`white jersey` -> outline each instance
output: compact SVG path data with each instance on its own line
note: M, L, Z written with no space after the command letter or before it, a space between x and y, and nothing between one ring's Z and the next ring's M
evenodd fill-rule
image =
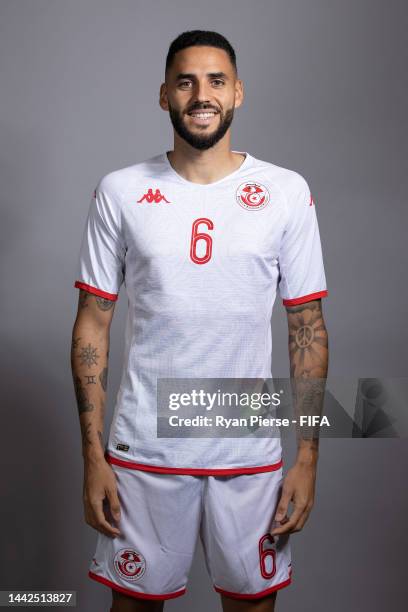
M126 289L128 305L123 373L117 395L107 448L108 460L119 465L152 471L191 474L235 474L275 470L282 460L280 437L202 438L157 438L157 378L272 378L271 316L277 289L284 305L296 305L328 295L316 211L308 184L299 173L256 158L246 152L239 152L246 157L238 169L221 179L209 184L198 184L185 179L173 169L166 153L109 173L102 177L93 194L83 235L75 286L111 300L116 300L123 282Z

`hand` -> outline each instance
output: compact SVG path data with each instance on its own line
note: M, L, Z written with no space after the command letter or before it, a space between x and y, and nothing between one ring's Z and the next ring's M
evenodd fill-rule
M313 506L315 490L316 470L316 464L298 462L290 469L289 469L283 483L281 495L275 515L274 520L282 525L269 530L272 536L297 532L301 530L306 522ZM294 508L290 517L287 516L289 502L293 502Z
M117 493L117 487L115 475L109 463L104 458L97 462L86 462L84 466L84 473L83 496L84 510L86 523L101 533L111 537L115 537L121 534L119 530L111 525L109 521L118 523L120 520L120 505ZM105 498L107 496L105 512L103 507Z

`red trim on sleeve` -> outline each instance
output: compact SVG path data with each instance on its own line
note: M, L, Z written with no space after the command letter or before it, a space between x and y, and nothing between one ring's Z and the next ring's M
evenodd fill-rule
M75 281L74 286L74 287L79 288L91 293L107 299L109 300L116 301L118 298L118 294L114 294L106 292L97 288L82 282L83 281Z
M165 594L152 594L135 591L126 588L118 585L109 580L104 577L98 575L89 570L88 575L91 578L115 590L135 598L146 599L159 600L163 600L175 598L182 595L186 593L186 587L178 591Z
M326 290L325 290L313 293L303 296L297 298L289 299L283 299L283 304L286 306L292 306L308 302L317 299L328 296L328 291Z
M282 459L278 462L273 464L261 466L229 468L183 468L151 465L124 460L115 457L105 452L105 457L108 462L125 468L134 469L145 471L169 474L196 475L235 475L274 471L280 469L283 465Z
M279 589L283 588L287 586L291 583L292 579L292 571L289 567L289 578L284 581L277 584L269 588L259 592L250 594L246 593L238 593L227 591L213 584L215 590L219 593L235 599L258 599L263 597Z

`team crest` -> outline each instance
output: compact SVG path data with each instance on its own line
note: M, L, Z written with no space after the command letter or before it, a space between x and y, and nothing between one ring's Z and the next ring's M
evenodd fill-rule
M259 210L265 208L269 202L270 196L268 189L260 183L256 182L246 182L239 186L236 192L236 200L240 206L248 210Z
M114 567L119 576L125 580L134 581L139 580L145 572L146 568L146 562L142 554L132 549L126 548L118 551L115 555L113 562Z

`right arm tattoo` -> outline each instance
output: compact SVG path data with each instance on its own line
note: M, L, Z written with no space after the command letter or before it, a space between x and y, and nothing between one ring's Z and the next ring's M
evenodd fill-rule
M107 388L109 348L109 330L101 334L100 327L89 325L89 321L82 325L79 317L79 323L76 322L73 330L71 348L71 366L81 431L83 457L87 459L103 459L104 449L103 436L104 414ZM79 311L97 306L99 310L106 311L114 307L114 302L91 294L81 289L79 300Z

